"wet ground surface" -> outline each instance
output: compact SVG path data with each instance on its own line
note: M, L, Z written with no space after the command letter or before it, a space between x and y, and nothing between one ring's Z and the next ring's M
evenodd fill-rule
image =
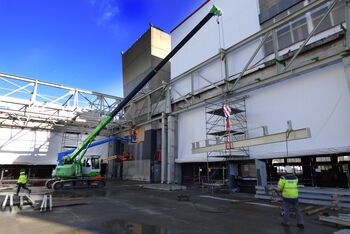
M62 204L82 202L91 202L90 204L77 206L54 208L52 212L42 213L28 206L21 210L16 208L11 212L7 209L0 213L1 233L101 233L148 234L199 233L203 234L210 233L298 233L333 233L341 228L317 222L317 216L304 216L305 224L305 230L297 228L295 218L291 217L291 227L285 228L280 225L282 220L279 214L279 205L261 201L233 204L232 200L249 199L252 195L245 194L209 194L194 189L183 191L170 191L147 189L143 189L135 182L122 182L109 182L105 188L99 189L64 191L52 193L54 204ZM33 191L31 197L39 203L43 193L50 192L43 187L32 187ZM350 213L350 211L341 210L342 213ZM5 194L11 190L0 192ZM74 197L74 200L68 200Z

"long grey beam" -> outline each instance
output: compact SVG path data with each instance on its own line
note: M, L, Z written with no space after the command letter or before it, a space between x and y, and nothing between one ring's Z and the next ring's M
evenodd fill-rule
M282 132L274 134L263 136L236 141L231 141L232 149L243 147L254 146L258 145L275 143L294 140L309 138L311 137L310 129L308 128L302 128L304 129L293 130L289 132L288 139L287 136L287 132ZM201 147L192 149L192 153L195 154L209 152L219 150L226 150L226 145L227 144L223 143L222 144L210 145L205 147Z

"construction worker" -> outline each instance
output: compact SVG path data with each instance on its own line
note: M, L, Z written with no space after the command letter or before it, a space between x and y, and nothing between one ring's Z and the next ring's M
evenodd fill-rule
M31 190L26 187L27 180L27 176L25 170L26 169L21 169L19 179L18 177L17 184L17 191L16 195L18 196L19 192L21 188L25 189L29 191L29 195L31 192Z
M297 219L297 226L300 228L304 228L302 213L301 213L298 202L298 188L297 190L298 179L293 173L293 168L290 166L285 166L285 169L286 175L282 176L281 177L278 184L278 189L282 192L283 206L284 212L283 221L281 224L284 226L289 227L289 215L290 207L292 206L294 207Z

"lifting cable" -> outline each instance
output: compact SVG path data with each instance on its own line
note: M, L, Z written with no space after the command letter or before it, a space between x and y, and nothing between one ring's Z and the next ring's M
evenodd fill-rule
M219 51L221 54L221 67L220 65L221 78L226 79L226 75L223 70L226 69L224 63L224 69L222 62L226 59L225 57L226 55L222 53L222 50L224 50L224 39L223 35L222 20L219 20L223 18L218 18L222 16L217 16L216 20L218 28L218 37Z

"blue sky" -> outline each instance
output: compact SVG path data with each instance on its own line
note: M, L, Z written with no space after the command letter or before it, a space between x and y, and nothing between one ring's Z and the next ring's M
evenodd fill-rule
M0 72L8 73L65 85L78 88L115 95L122 96L122 76L121 51L126 51L149 27L149 22L169 33L178 24L202 4L206 0L73 0L0 0Z

